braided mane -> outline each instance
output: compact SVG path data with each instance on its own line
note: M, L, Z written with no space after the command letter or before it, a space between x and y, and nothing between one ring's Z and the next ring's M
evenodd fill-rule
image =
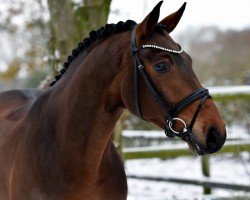
M89 37L85 38L83 41L79 42L76 48L72 50L72 54L68 56L67 61L63 64L63 68L60 71L55 77L55 80L52 81L49 85L49 86L53 86L59 80L69 67L71 63L80 53L86 49L91 45L98 40L109 36L114 34L130 30L134 29L133 28L136 24L137 23L131 20L126 20L128 21L124 22L121 21L116 24L107 24L104 26L95 31L93 30L89 33Z

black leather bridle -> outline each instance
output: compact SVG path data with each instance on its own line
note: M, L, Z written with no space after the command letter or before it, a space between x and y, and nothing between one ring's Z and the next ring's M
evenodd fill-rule
M171 108L169 108L169 103L165 101L164 97L160 94L155 86L152 82L143 65L137 52L146 48L150 48L157 49L165 51L176 54L182 53L182 50L173 50L158 46L154 45L143 45L137 48L136 41L136 34L135 36L136 25L132 32L131 45L133 58L135 67L134 70L134 98L135 103L136 115L142 119L143 118L140 106L140 101L138 97L138 80L139 82L138 76L141 75L147 86L149 90L152 94L154 98L160 105L166 114L167 116L165 129L165 133L168 137L172 138L176 136L180 137L187 141L191 139L191 135L194 124L202 107L207 99L211 97L209 93L208 89L202 88L197 89L191 94L182 100ZM188 127L183 119L176 117L186 107L199 99L201 99L199 104L190 123ZM173 126L176 121L181 122L184 126L182 131L174 131Z

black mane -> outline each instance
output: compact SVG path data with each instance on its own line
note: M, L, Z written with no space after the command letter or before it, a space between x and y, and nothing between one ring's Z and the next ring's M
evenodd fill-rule
M60 70L59 74L56 75L54 80L49 84L49 86L53 86L61 77L66 71L70 65L71 63L78 55L80 53L86 49L95 42L99 39L101 39L109 36L113 34L122 32L130 30L134 29L133 28L136 24L137 23L131 20L126 20L128 21L124 22L121 21L116 24L107 24L104 26L95 31L94 30L89 33L89 37L84 39L82 42L79 42L76 48L72 50L72 54L68 56L67 61L63 64L63 68Z

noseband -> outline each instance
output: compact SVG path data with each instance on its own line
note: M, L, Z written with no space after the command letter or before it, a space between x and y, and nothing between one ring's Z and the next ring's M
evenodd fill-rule
M160 50L175 54L179 54L183 52L183 50L174 50L159 46L155 45L143 45L137 48L136 41L135 33L136 27L133 28L132 35L131 44L133 59L135 64L134 73L134 92L136 112L137 117L143 118L140 106L140 101L138 97L138 80L139 82L138 76L141 75L147 86L154 98L160 105L166 114L167 116L166 122L165 131L166 136L172 138L176 136L183 138L185 140L190 140L193 127L198 115L202 108L206 100L211 97L209 93L208 89L202 88L197 89L191 94L169 109L169 103L167 103L163 97L158 91L154 84L153 84L142 63L139 57L138 52L139 51L147 48L151 48ZM201 99L199 104L190 123L188 127L183 119L176 117L185 107L200 99ZM182 131L176 131L173 127L175 122L178 121L184 125Z

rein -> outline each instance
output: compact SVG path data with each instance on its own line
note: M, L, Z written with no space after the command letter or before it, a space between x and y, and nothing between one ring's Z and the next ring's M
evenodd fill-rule
M134 62L134 98L136 111L136 115L140 118L143 119L143 118L140 106L140 101L138 97L138 83L139 79L137 78L141 75L147 86L154 98L160 105L166 114L167 115L166 119L165 132L166 136L171 137L169 138L174 138L175 136L183 138L185 140L191 141L191 136L192 130L199 113L201 110L206 100L211 97L208 90L204 88L200 88L196 90L188 96L183 99L173 107L169 109L169 105L161 95L155 86L152 82L143 65L139 57L138 53L139 51L147 48L151 48L160 50L165 51L170 53L179 54L183 52L183 50L174 50L155 45L143 45L137 48L135 35L136 25L132 31L131 46L132 54ZM199 104L190 123L188 127L183 119L176 117L185 107L200 99L201 99ZM173 129L173 124L178 121L184 125L182 131L177 131Z

